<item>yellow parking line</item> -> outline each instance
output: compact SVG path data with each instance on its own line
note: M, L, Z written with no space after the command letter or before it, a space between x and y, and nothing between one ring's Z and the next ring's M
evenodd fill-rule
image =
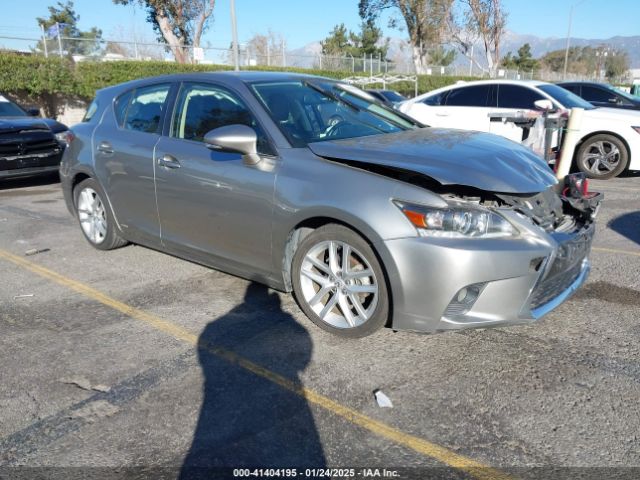
M640 257L640 251L632 251L616 249L601 247L592 247L593 251L609 253L621 254L625 255L636 256Z
M270 381L291 392L304 398L311 403L319 406L348 421L382 437L457 469L464 471L481 480L506 480L512 478L503 472L452 451L439 445L409 434L365 415L265 368L227 349L207 344L199 346L206 349L212 354ZM132 318L143 322L175 338L186 342L194 346L198 344L198 336L177 325L152 314L126 304L104 294L100 291L15 255L0 249L0 258L4 259L103 304Z

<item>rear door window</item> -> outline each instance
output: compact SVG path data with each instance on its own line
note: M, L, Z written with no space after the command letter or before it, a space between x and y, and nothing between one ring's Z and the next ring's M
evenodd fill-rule
M128 91L117 99L114 106L114 111L117 123L119 127L123 127L128 107L131 101L133 91Z
M545 99L542 95L535 91L529 88L517 85L501 84L498 87L498 108L517 109L523 109L534 110L536 101Z
M161 84L136 89L132 94L130 102L125 106L124 96L119 100L123 100L122 110L119 109L120 105L116 103L116 119L120 115L124 120L121 128L148 133L157 133L159 128L166 99L170 89L170 84Z
M495 102L492 93L493 87L490 85L474 85L450 90L448 95L446 96L445 103L448 106L482 107L495 107Z

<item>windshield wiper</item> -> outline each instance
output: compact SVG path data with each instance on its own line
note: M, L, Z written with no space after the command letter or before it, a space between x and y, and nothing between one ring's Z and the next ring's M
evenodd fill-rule
M363 109L355 104L345 99L333 92L325 89L313 83L304 80L303 84L308 87L337 102L343 104L353 110L360 113Z

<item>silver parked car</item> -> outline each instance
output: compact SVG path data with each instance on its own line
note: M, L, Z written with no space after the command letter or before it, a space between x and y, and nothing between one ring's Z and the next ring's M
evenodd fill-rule
M277 290L292 291L306 316L325 330L350 338L370 334L383 326L424 332L533 322L561 303L585 281L599 193L587 195L580 177L559 185L543 160L514 142L486 133L426 128L354 87L323 78L285 73L244 72L188 74L142 79L99 91L83 123L72 128L75 136L64 155L60 174L66 201L90 244L103 251L134 242L263 283Z

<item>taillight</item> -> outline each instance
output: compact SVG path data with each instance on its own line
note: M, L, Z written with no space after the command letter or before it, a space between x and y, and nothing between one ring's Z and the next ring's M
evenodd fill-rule
M55 134L55 138L66 146L68 147L75 138L75 136L71 130L66 130Z

